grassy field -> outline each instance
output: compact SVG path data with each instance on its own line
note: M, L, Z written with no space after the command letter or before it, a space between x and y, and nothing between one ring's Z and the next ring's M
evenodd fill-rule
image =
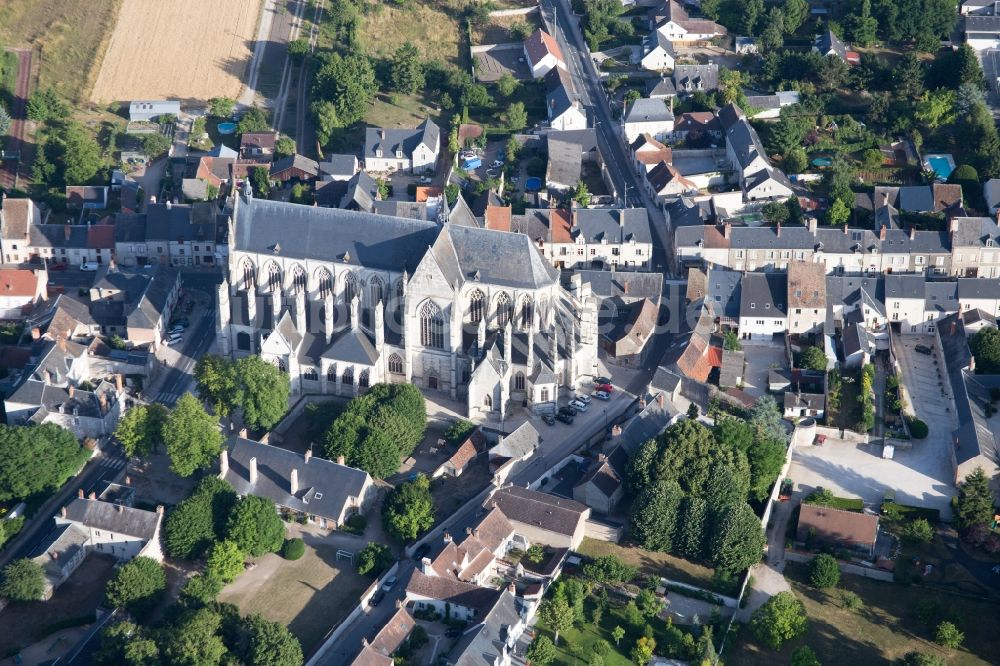
M791 653L800 645L810 645L826 666L846 665L851 666L886 664L914 650L943 657L949 665L975 665L996 663L996 655L1000 653L1000 637L995 630L1000 624L1000 607L993 603L910 586L877 581L853 575L843 575L840 587L858 594L865 606L858 612L847 611L838 604L838 591L820 591L807 586L807 565L788 563L785 572L795 593L803 602L810 620L809 628L804 638L786 645L778 654L754 642L748 631L744 630L728 655L727 663L736 666L759 666L789 662ZM955 617L966 638L963 647L950 654L931 641L936 621L949 616ZM926 625L920 618L918 610L921 602L934 601L939 604L938 618Z
M675 581L709 589L714 589L713 577L714 569L664 553L647 551L637 547L626 547L608 542L589 538L585 538L577 552L594 558L605 555L615 555L631 566L636 566L641 574L661 576Z
M379 8L363 18L358 35L358 42L370 55L385 58L389 57L406 42L414 44L428 60L437 60L464 67L468 57L460 16L468 3L462 0L429 0L425 2L410 2L405 8L379 2Z
M440 123L441 119L440 111L425 104L421 96L379 93L365 117L365 122L370 125L389 128L398 127L414 127L420 123L429 116L434 121Z
M244 573L220 594L219 601L237 604L242 614L259 613L268 619L287 625L300 641L307 654L320 642L328 630L348 614L371 581L355 573L349 562L336 561L336 548L326 544L307 544L304 556L297 561L288 561L275 554L268 554L258 560L255 568Z
M518 40L511 35L510 28L516 24L525 24L531 32L542 27L542 22L538 11L530 14L492 17L488 23L473 27L473 40L476 45L514 42Z
M0 40L9 46L36 48L36 55L40 60L40 85L54 87L67 98L78 101L86 98L95 79L114 26L122 0L3 0L0 4Z

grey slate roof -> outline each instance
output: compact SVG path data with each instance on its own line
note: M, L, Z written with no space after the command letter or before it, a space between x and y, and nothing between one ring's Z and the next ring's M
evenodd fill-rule
M996 280L976 278L961 278L957 280L957 294L959 298L963 300L970 299L1000 299L1000 280Z
M531 455L540 444L541 438L538 432L529 422L525 422L490 449L491 455L520 459Z
M1000 34L1000 16L976 15L970 15L965 17L965 31L968 38L978 38L982 39L995 38L997 34Z
M734 270L719 266L711 266L706 275L706 288L705 299L712 303L713 312L717 316L736 319L740 316L740 310L742 299L742 273Z
M845 45L831 30L828 30L814 39L814 48L820 53L824 55L832 53L845 60L847 53L847 49Z
M360 503L369 475L365 471L313 456L307 462L302 454L235 436L228 445L228 469L223 478L231 484L239 495L251 494L265 497L284 507L304 513L339 520L351 496ZM290 492L291 469L297 469L299 489L293 496ZM257 481L251 485L249 478L250 458L256 458L257 470Z
M664 101L660 99L639 98L635 100L626 112L624 120L626 124L630 123L647 122L668 122L673 121L674 116L670 109Z
M548 149L548 157L545 177L546 183L570 187L574 185L580 180L582 172L582 147L575 142L558 140L551 138L547 141Z
M885 297L887 301L894 299L924 299L925 279L922 275L906 274L888 274L885 278Z
M718 89L718 77L719 69L717 64L712 63L701 65L691 65L687 64L675 66L673 76L676 89L680 92L695 91L701 90L706 92Z
M271 165L270 174L274 175L291 168L296 168L314 177L318 176L320 172L319 164L314 160L298 154L287 156L276 161Z
M528 236L484 229L448 225L433 248L434 255L450 281L456 280L462 283L476 279L501 286L539 288L557 281L560 273L543 256Z
M560 67L555 67L544 76L544 81L546 89L546 106L550 118L558 117L573 107L574 103L578 101L578 96L572 78L566 70Z
M319 163L319 167L320 173L335 176L353 175L357 168L358 160L356 156L352 154L332 154L326 156L325 160Z
M865 303L884 316L886 311L884 306L885 296L884 280L880 277L836 276L827 276L827 304L833 304L838 303L852 307L860 303Z
M629 241L652 243L652 233L648 213L645 208L628 208L624 209L606 208L588 208L574 211L574 230L590 242L599 242L606 239L610 243L625 243Z
M216 241L217 208L214 203L208 202L188 205L168 204L169 203L147 204L145 209L146 223L146 240L153 240L170 242L177 241Z
M935 209L933 193L929 185L921 186L903 186L899 188L899 209L904 211L917 212L933 212Z
M783 272L779 273L751 273L744 274L740 290L740 315L750 317L784 317L787 313L787 274Z
M959 308L959 285L954 282L927 282L924 286L925 311L933 311L942 314L957 312ZM991 282L996 285L995 281L981 280L984 282Z
M113 503L76 497L66 507L66 517L57 517L57 520L67 520L83 524L89 527L148 540L154 537L161 515L155 512L132 507L123 506Z
M373 207L378 188L376 181L364 171L359 171L348 181L346 191L339 203L339 208L371 212Z
M464 632L450 653L448 663L458 666L480 666L484 664L503 663L503 659L509 652L505 645L513 638L510 634L511 630L520 623L521 619L517 598L505 589L496 602L479 623Z
M346 363L352 363L371 366L375 364L379 357L379 353L375 348L373 342L363 330L348 328L342 332L333 340L331 345L321 356L333 359Z
M401 150L405 157L409 158L418 145L422 143L432 149L439 148L440 130L436 124L428 118L417 127L400 129L392 128L378 128L370 127L366 128L364 154L364 158L376 158L376 149L381 149L383 157L393 157L397 150Z
M646 96L650 98L666 98L676 96L677 91L672 78L665 77L658 79L652 79L647 82Z
M1000 230L995 219L987 217L962 217L951 220L951 243L953 247L986 247L987 240L994 246L1000 246Z
M576 274L582 278L583 283L590 283L594 295L602 298L619 297L634 299L649 298L655 300L659 299L663 290L663 275L659 273L635 272L616 272L596 270L577 270ZM625 292L627 283L627 295Z
M685 226L702 226L712 219L712 205L710 200L696 201L688 197L681 196L666 204L665 211L673 228Z
M588 507L577 501L533 490L512 486L498 489L486 502L486 506L496 505L510 521L532 525L545 530L565 535L574 535L578 523L589 511Z

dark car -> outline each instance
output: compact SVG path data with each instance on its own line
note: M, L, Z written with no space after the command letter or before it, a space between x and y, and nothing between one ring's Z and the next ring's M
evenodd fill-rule
M560 411L555 417L555 419L563 423L568 425L573 423L574 419L572 415L564 413Z
M565 414L569 416L574 416L578 414L577 410L572 407L568 406L564 406L559 408L558 413Z
M377 606L382 600L385 596L385 592L380 588L371 598L369 602L370 606Z
M611 384L611 379L603 376L599 376L593 379L593 383L596 385Z
M446 636L450 638L455 638L461 635L463 630L459 627L450 627L446 632Z
M430 550L430 544L425 543L420 546L414 553L414 559L419 561L425 556L427 555Z
M63 271L67 270L68 266L66 262L56 262L49 264L48 269L51 271Z
M542 414L541 417L542 421L547 425L554 425L556 421L554 416L550 414Z
M929 347L925 345L919 344L914 347L916 352L921 354L928 355L933 355L933 350Z

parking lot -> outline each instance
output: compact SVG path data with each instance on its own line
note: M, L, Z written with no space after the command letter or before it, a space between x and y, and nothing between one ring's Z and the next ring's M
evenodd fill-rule
M741 341L745 355L746 364L743 391L756 398L768 394L768 374L772 367L787 367L784 347L781 341L766 342L750 341Z
M929 426L930 436L921 443L939 442L947 448L951 434L958 426L957 420L944 361L941 357L933 335L919 336L897 336L893 338L895 351L901 371L901 382L905 400L909 407L908 412L914 414ZM932 349L933 355L922 354L915 351L917 344Z
M794 481L796 490L810 491L818 487L824 487L841 497L860 497L867 503L877 507L888 489L895 490L898 503L938 509L945 520L950 516L950 499L953 492L951 464L946 449L930 439L916 442L911 450L896 449L893 459L883 459L880 439L868 444L828 436L822 446L808 445L800 446L795 450L789 476Z

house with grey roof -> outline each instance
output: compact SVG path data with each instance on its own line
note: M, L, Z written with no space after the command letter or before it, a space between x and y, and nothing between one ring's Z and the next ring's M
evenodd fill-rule
M497 489L486 502L485 506L499 508L515 528L514 542L523 550L527 550L532 544L541 544L556 547L577 548L584 538L585 526L592 509L577 501L534 490L512 486Z
M674 69L676 56L673 44L666 34L659 31L654 31L643 38L640 65L642 69L647 70L661 72Z
M51 423L61 426L74 433L78 439L108 435L114 432L124 408L126 395L122 387L100 379L92 390L77 388L80 383L94 378L90 373L90 364L86 346L64 340L45 344L46 351L37 363L23 373L20 381L3 401L8 423L20 425ZM60 369L60 361L65 363Z
M451 650L448 654L447 663L457 666L478 666L482 664L510 664L519 637L523 633L526 623L520 601L516 598L512 589L505 589L491 607L469 627L464 630Z
M428 118L415 128L366 128L363 158L365 172L374 173L387 173L395 171L409 171L413 173L434 173L440 150L440 128Z
M658 79L651 79L647 81L646 94L647 98L655 99L670 100L677 96L677 92L673 80L670 76L664 76Z
M559 284L559 274L528 235L460 225L260 200L244 193L235 200L229 259L229 280L219 287L217 331L221 353L238 357L256 352L288 374L293 393L359 394L378 382L409 383L465 401L470 415L500 420L515 403L546 411L584 375L594 375L597 356L597 302L590 293L571 293Z
M602 452L593 460L589 468L573 488L573 498L583 504L602 514L611 514L624 496L626 469L629 457L625 448L619 444L606 455Z
M128 270L106 269L99 272L91 289L89 307L91 315L105 336L119 336L132 346L151 345L155 348L161 344L166 335L171 316L181 291L181 275L178 270L163 266L154 266L143 270Z
M571 75L563 67L553 67L543 78L546 91L546 108L549 125L553 130L578 130L588 128L588 117Z
M623 117L623 130L626 140L630 144L643 134L648 134L659 140L664 140L672 133L674 126L674 116L667 103L660 99L641 98L634 100Z
M800 95L799 91L778 91L769 95L748 95L746 98L747 102L747 106L753 110L751 117L754 119L775 119L780 117L781 109L795 105L800 102Z
M505 483L510 476L525 466L523 463L533 456L540 445L542 440L541 436L531 423L527 421L508 435L500 437L498 442L488 450L490 470L494 477L495 482L499 485Z
M161 562L163 557L160 541L160 532L163 516L163 506L158 506L154 512L121 503L97 499L94 493L85 499L83 489L79 489L79 495L62 508L54 517L55 527L30 556L41 567L45 578L43 598L48 600L58 587L67 580L89 554L98 553L111 556L122 562L127 562L138 556L148 557Z
M756 131L748 121L742 110L736 104L729 104L720 114L726 140L727 152L747 201L766 200L790 197L794 192L793 187L783 172L773 166Z
M360 165L357 156L353 154L331 154L325 156L325 159L319 163L319 171L321 180L344 181L349 181L358 171Z
M303 455L286 449L235 436L220 455L220 478L228 482L240 496L253 495L269 498L279 508L304 517L308 522L330 530L335 529L353 515L367 513L377 495L377 490L368 472L345 465L342 457L335 462L312 456L310 449Z
M676 65L673 74L674 85L678 94L692 94L696 92L702 92L707 93L718 89L718 77L719 69L717 64L712 63L702 65L690 64Z
M601 299L599 311L600 344L609 363L637 367L645 363L650 341L656 331L663 291L663 275L659 273L614 271L577 270L573 278L574 284L589 284L594 295Z
M578 208L572 211L569 227L564 229L554 228L542 242L544 255L551 258L555 266L564 267L613 268L617 270L640 270L648 267L652 252L652 230L648 213L645 208ZM564 223L562 217L550 218L551 224L558 225Z
M163 203L147 203L143 213L135 214L122 213L117 216L114 228L114 246L117 265L126 267L143 266L153 264L178 267L185 266L216 266L225 258L228 230L228 216L219 209L215 202L194 203L187 205L175 204L168 201Z
M978 53L992 49L1000 48L1000 15L967 15L961 19L966 43Z
M788 279L786 273L745 273L741 281L740 300L739 330L741 339L763 339L770 340L775 335L784 333L787 329L787 285Z

